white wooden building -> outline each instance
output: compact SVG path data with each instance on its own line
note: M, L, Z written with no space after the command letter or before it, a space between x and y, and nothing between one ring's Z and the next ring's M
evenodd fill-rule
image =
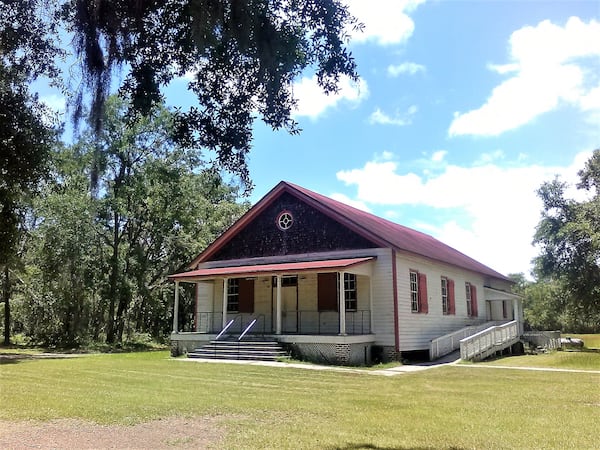
M404 352L429 351L432 340L452 331L489 322L522 321L520 298L510 293L512 282L505 276L425 234L375 216L287 182L281 182L189 264L189 271L169 276L175 282L174 329L171 337L174 354L189 351L216 337L231 320L228 333L241 333L252 323L247 336L268 336L288 345L303 358L334 363L368 364L373 358L387 360L397 358ZM196 305L194 315L194 332L179 331L178 296L180 283L194 283L196 290Z

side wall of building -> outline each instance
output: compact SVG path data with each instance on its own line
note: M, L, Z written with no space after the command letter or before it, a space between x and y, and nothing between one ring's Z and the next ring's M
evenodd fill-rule
M396 263L398 286L398 310L400 351L425 350L429 348L430 341L435 338L466 326L481 324L486 321L486 306L484 298L484 279L482 275L442 263L437 263L430 260L413 255L398 253ZM426 276L428 312L413 312L411 305L410 271L415 271ZM453 280L455 289L455 314L444 314L442 300L442 278ZM469 316L467 312L467 283L475 287L477 302L478 316Z

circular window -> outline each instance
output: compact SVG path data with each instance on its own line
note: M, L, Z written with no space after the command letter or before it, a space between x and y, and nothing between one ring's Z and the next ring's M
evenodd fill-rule
M290 211L284 211L279 214L277 218L276 223L279 229L284 231L290 229L293 224L294 219Z

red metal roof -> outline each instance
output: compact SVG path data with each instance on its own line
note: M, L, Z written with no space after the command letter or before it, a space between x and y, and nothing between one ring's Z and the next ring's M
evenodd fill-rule
M211 256L277 198L282 192L287 192L303 201L381 247L403 251L418 255L434 260L456 266L481 274L508 281L507 277L434 238L426 234L368 213L291 183L282 181L268 193L231 227L216 240L189 265L194 268L199 262L209 261Z
M357 232L368 238L370 234L373 240L384 240L388 246L401 251L405 251L443 262L496 278L508 280L505 276L429 235L387 220L337 201L299 186L288 183L287 184L303 194L303 195L326 208L333 213L333 217L343 217L350 222L349 226Z
M175 280L218 277L236 275L243 275L248 276L281 273L293 273L312 270L335 269L340 269L347 268L367 262L374 259L373 257L356 258L331 260L296 262L285 263L224 267L199 269L181 273L170 275L169 279Z

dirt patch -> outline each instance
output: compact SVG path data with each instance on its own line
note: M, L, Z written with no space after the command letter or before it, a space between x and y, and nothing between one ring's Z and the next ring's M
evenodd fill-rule
M31 421L14 422L0 421L0 448L7 449L165 449L195 449L216 448L223 438L225 431L217 418L208 417L186 418L175 417L147 422L131 426L115 425L100 425L79 420L67 419L52 420L47 422Z

